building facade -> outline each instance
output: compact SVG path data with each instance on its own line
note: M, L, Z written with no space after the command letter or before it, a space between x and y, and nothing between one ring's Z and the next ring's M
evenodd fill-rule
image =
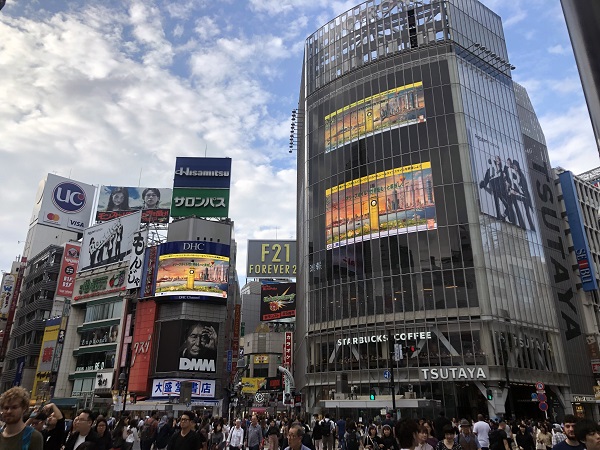
M323 26L306 40L299 112L298 161L298 227L299 255L298 296L306 307L298 309L295 360L296 388L301 388L306 407L315 411L327 407L369 409L359 402L374 392L379 399L393 395L440 401L409 404L414 409L444 407L451 415L476 417L476 413L534 415L545 408L559 416L571 410L572 392L592 392L593 376L585 355L585 338L581 324L581 308L570 295L574 279L568 265L561 221L543 134L524 90L513 83L500 17L476 0L424 1L373 1L360 4ZM537 382L544 382L547 401L544 406L529 400ZM528 134L536 146L535 159L526 151ZM339 390L339 386L354 386L352 398ZM334 388L340 403L325 403Z

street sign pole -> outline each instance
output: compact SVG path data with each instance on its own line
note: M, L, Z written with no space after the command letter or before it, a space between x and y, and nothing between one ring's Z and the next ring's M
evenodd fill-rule
M394 348L394 341L392 333L388 333L388 366L391 373L390 379L391 387L392 400L393 416L396 420L396 404L395 391L394 372L394 368L392 362L392 351Z

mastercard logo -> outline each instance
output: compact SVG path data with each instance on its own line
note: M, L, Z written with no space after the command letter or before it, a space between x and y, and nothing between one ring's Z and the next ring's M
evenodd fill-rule
M61 218L60 217L58 214L50 213L48 214L47 215L47 219L51 221L57 221Z

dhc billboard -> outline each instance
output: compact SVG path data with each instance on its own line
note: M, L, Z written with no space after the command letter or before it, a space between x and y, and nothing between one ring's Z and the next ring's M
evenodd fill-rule
M592 291L598 288L593 260L591 259L589 246L582 219L583 215L576 192L576 189L572 173L568 170L558 175L561 185L570 229L575 251L580 278L582 283L582 287L584 291Z

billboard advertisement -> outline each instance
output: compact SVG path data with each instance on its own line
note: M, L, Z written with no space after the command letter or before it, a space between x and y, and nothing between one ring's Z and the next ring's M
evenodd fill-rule
M290 319L296 317L296 283L263 283L261 287L260 321L268 321Z
M42 194L42 198L36 199L37 203L41 202L38 218L38 222L47 225L70 231L83 232L84 229L89 226L96 189L94 186L78 182L52 174L48 174Z
M181 383L185 381L191 382L192 386L192 398L214 398L216 394L216 384L215 380L202 380L196 379L192 380L188 380L176 378L176 379L153 379L152 396L154 398L162 398L174 396L178 397L180 394Z
M133 238L133 242L127 281L127 289L136 289L140 287L146 246L147 239L148 239L148 229L136 231Z
M110 221L99 224L84 230L79 265L79 272L116 262L130 259L134 238L140 226L141 211L136 212Z
M229 246L217 243L198 241L181 241L164 243L160 245L156 276L155 296L167 296L177 300L196 299L217 299L226 300L228 294Z
M297 271L297 246L295 240L248 240L247 276L250 278L295 278Z
M60 270L58 278L56 293L57 296L63 296L68 298L72 297L74 291L75 277L78 267L81 247L80 244L68 243L65 246L62 258Z
M368 133L373 133L423 122L426 121L423 82L416 82L373 95L343 107L325 116L325 153L330 152L348 143L354 142L363 137Z
M435 229L437 225L431 165L430 161L383 171L352 180L326 190L326 244L328 249L381 237Z
M174 188L171 211L171 216L177 218L194 216L204 218L224 218L228 217L229 207L229 189L181 188Z
M577 194L572 172L566 171L559 174L559 179L561 184L564 202L574 247L582 287L584 291L595 291L598 287L596 276L596 272L583 222L583 215Z
M185 320L179 321L161 322L156 365L156 372L184 371L198 373L216 373L219 324L212 322Z
M470 130L469 137L474 161L473 166L474 176L479 188L481 212L504 222L510 223L523 229L535 231L534 212L530 186L528 181L527 162L519 158L517 151L510 151L506 148L500 146L494 139L482 132Z
M62 318L58 317L46 321L41 347L41 351L38 359L38 363L36 375L33 386L33 399L43 398L45 394L49 399L49 387L48 383L50 380L53 360Z
M100 189L96 218L96 222L105 222L128 214L138 210L142 210L141 223L168 223L171 205L172 193L172 189L168 188L103 186Z
M73 300L77 301L89 299L103 295L117 293L126 290L127 269L123 268L118 268L98 274L93 274L90 272L87 274L78 276L75 282Z
M246 377L242 377L241 381L242 385L241 393L246 394L254 394L264 385L266 381L264 377L260 378L257 377L253 378Z
M230 188L231 158L177 157L174 174L174 181L173 186L176 188L180 187L195 188L223 188L228 190Z
M8 317L8 313L10 308L10 304L13 297L14 291L14 287L16 279L15 275L8 273L4 273L2 279L2 284L0 288L0 318L4 319Z

